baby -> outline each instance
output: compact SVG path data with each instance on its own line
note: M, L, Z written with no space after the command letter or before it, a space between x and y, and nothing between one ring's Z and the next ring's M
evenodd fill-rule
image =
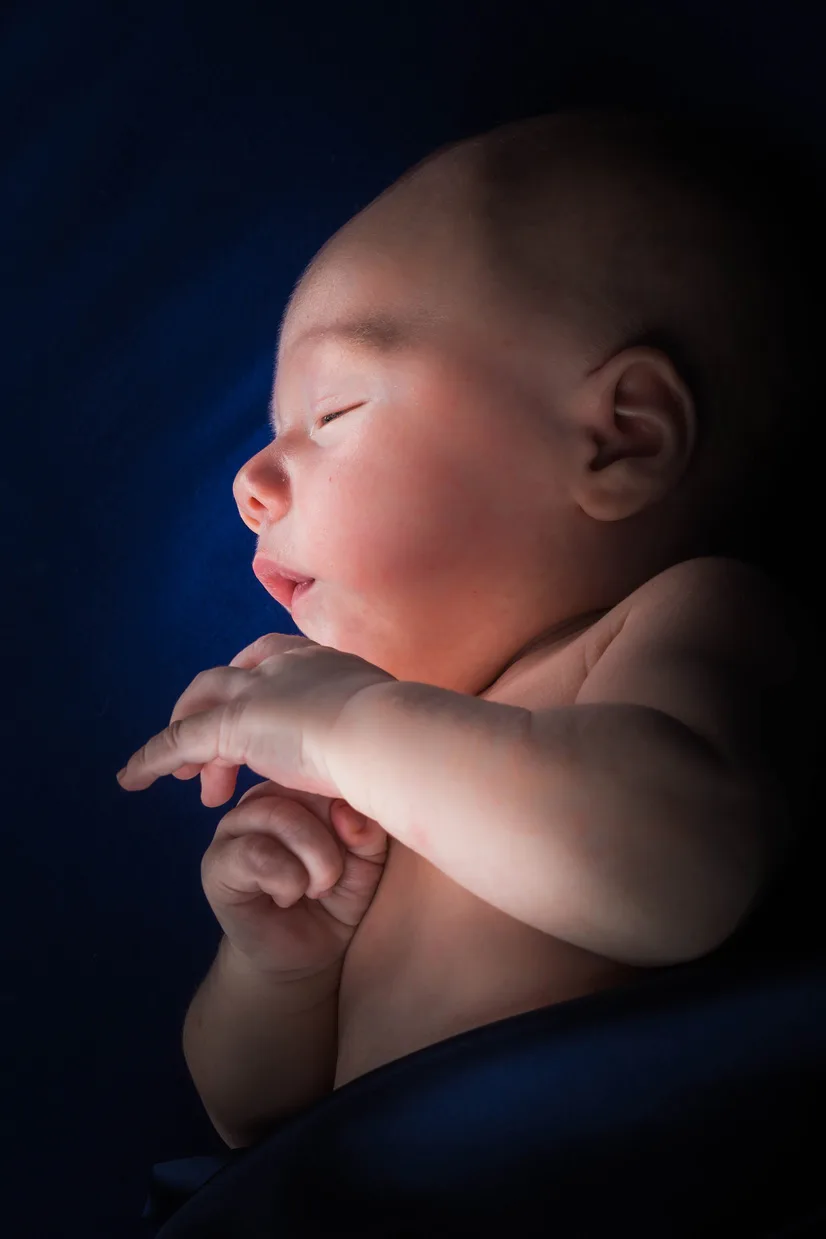
M233 490L242 519L259 537L255 571L312 643L361 658L393 679L344 733L337 783L349 806L271 781L254 787L225 819L224 838L279 837L280 879L265 848L245 885L212 848L203 867L205 890L228 935L188 1014L183 1043L190 1070L216 1129L232 1147L253 1143L278 1121L383 1064L470 1028L631 981L641 968L666 967L711 953L738 929L764 895L794 836L781 778L764 746L761 709L787 710L797 687L798 615L766 573L726 552L728 533L745 512L757 513L776 439L800 331L792 320L794 263L755 189L761 175L672 122L640 115L581 111L536 118L442 149L409 172L331 238L301 277L282 322L271 411L275 438L237 473ZM241 944L253 897L274 912L271 968ZM252 668L302 640L274 635L231 666ZM325 911L320 853L333 839L339 868ZM322 916L335 923L337 950L320 938Z

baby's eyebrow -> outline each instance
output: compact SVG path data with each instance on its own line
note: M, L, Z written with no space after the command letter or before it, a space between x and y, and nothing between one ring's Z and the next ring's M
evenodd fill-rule
M292 347L309 340L324 338L335 339L377 351L388 351L413 342L422 324L423 316L403 316L386 313L375 313L370 315L336 321L309 329L300 334L292 343Z

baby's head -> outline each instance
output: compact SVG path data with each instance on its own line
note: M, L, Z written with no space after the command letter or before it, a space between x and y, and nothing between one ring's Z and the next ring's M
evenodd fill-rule
M730 549L725 539L782 439L787 442L810 385L799 265L809 257L801 228L788 236L766 203L777 200L777 165L746 160L747 137L728 148L707 132L641 114L577 111L530 119L442 149L417 165L333 236L301 276L282 323L272 404L276 438L240 470L233 488L242 518L259 537L258 550L316 582L294 610L295 624L311 639L363 657L399 677L478 694L525 648L556 643L587 626L644 581L681 558Z

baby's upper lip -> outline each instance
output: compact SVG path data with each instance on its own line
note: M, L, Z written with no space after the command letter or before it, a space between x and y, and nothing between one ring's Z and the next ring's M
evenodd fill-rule
M297 583L309 581L315 579L299 573L272 558L259 554L254 557L252 565L253 571L257 578L267 590L282 606L289 608Z

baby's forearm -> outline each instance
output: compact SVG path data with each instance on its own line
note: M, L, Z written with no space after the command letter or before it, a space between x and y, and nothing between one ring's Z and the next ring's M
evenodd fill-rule
M342 714L331 755L331 770L344 798L467 890L520 921L600 955L641 966L666 965L702 956L725 940L746 913L765 880L765 863L751 845L754 813L769 812L749 784L734 778L705 743L685 726L662 712L637 705L577 705L535 712L421 684L396 682L364 690Z
M253 1144L275 1125L332 1092L336 1067L338 994L341 966L308 980L286 982L265 975L234 955L228 940L223 937L214 963L187 1010L183 1033L184 1056L194 1084L214 1127L232 1148Z

